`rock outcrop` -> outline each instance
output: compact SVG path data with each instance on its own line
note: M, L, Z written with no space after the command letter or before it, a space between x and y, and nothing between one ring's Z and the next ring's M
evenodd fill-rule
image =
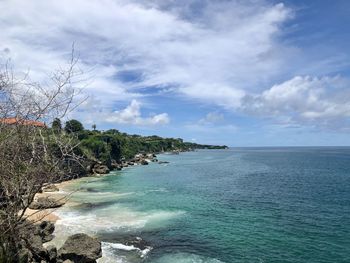
M59 189L56 185L52 184L49 185L45 186L44 186L42 190L44 192L54 192L59 191Z
M143 159L143 161L142 159L140 163L142 164L140 165L148 165L149 164L147 160Z
M23 228L21 234L23 237L23 241L19 243L21 248L19 252L18 257L19 262L56 262L57 251L55 247L51 245L46 248L42 244L51 240L52 240L53 236L52 234L55 228L53 223L47 221L43 221L37 225L29 225Z
M101 242L96 239L89 236L81 233L82 234L76 234L69 237L64 244L58 251L58 258L63 261L66 260L70 260L74 262L85 263L93 263L97 261L95 260L102 256Z
M55 227L53 223L48 221L42 221L38 226L36 232L36 234L40 236L41 237L43 242L48 242L52 240L54 236L53 235L54 229L55 231Z
M94 172L92 173L99 174L107 174L111 171L110 170L107 166L108 165L96 164L95 164L92 170Z
M60 207L65 204L64 203L62 200L56 200L52 198L48 197L39 197L30 204L29 207L31 209L37 210L42 209L56 208Z

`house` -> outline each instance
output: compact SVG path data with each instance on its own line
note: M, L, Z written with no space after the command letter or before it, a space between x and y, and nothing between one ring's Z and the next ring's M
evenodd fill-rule
M28 126L39 127L46 128L47 127L45 123L38 121L29 120L16 118L2 118L1 120L0 118L0 123L5 124L11 125L15 125L18 124Z

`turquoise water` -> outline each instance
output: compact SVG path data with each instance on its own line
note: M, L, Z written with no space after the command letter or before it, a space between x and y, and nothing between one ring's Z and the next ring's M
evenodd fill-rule
M83 179L71 185L66 191L80 188L80 192L73 193L72 200L77 202L77 206L64 209L58 212L62 219L57 224L58 243L64 239L63 235L78 232L87 232L98 236L103 242L104 257L100 262L153 262L157 263L252 262L350 262L350 148L246 148L226 150L206 150L175 155L160 155L158 159L171 162L167 164L151 164L147 166L136 166L104 177Z

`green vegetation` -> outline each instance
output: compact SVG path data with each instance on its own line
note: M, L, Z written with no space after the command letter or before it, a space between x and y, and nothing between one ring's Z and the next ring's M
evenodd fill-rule
M82 123L77 120L73 120L75 119L71 120L70 120L66 122L65 127L65 131L68 133L73 133L80 132L84 130L84 128L82 124Z
M173 151L177 152L184 151L188 151L196 149L225 149L228 147L226 146L203 145L189 142L185 142L180 138L163 138L155 135L151 136L130 135L119 131L115 129L111 129L106 131L97 131L95 125L93 125L93 130L86 130L80 122L76 120L71 120L67 122L66 121L65 130L68 134L74 134L80 143L79 147L84 156L92 160L98 160L108 165L110 164L112 160L118 161L131 159L138 153L154 153L169 152Z
M53 122L52 123L52 129L55 130L53 131L57 133L58 131L58 133L61 132L62 128L61 120L59 118L55 118Z

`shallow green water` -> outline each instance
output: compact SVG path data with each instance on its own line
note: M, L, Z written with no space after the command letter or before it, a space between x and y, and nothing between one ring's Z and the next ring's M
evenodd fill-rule
M187 262L328 262L350 262L350 148L246 148L245 149L201 151L171 155L161 155L158 159L169 161L169 164L154 164L129 168L105 177L83 179L69 187L66 191L81 187L81 191L74 194L72 199L82 204L75 208L65 208L58 212L62 219L57 224L57 243L62 243L65 236L75 232L85 232L96 235L104 241L103 246L104 258L99 262L154 262L158 263ZM145 243L140 249L126 242L142 238Z

